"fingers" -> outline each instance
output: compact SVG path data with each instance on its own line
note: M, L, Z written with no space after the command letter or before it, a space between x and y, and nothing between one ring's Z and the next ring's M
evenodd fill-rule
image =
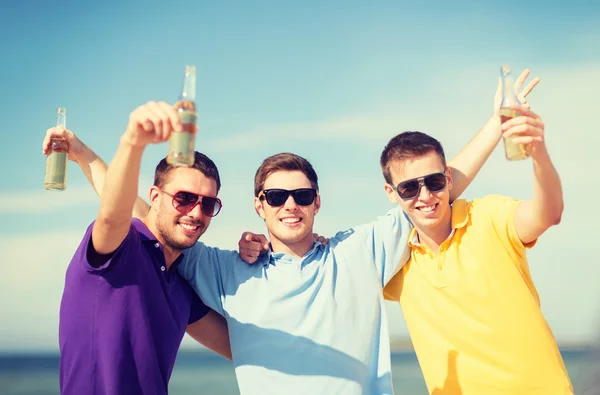
M532 111L528 108L524 108L523 106L515 105L517 106L512 106L510 107L517 111L518 115L513 118L510 121L504 122L507 123L517 119L521 117L526 117L540 119L540 116L536 113Z
M240 251L240 256L245 263L251 264L255 263L258 259L258 256L260 255L248 254L248 253L244 251Z
M269 240L267 239L265 235L259 234L261 235L253 235L255 236L254 241L258 242L261 246L262 248L261 254L263 251L267 251L270 250Z
M513 142L521 144L528 144L534 142L542 142L544 138L544 125L541 119L529 117L521 116L506 122L502 125L503 135L506 138L512 138Z
M168 117L171 125L172 130L176 131L181 130L182 126L177 112L174 107L165 102L159 102L158 104Z
M535 87L540 82L540 78L538 77L537 77L533 80L524 88L523 89L519 96L525 98Z
M325 246L326 245L329 243L329 239L319 235L320 234L314 233L313 234L313 239L318 242L322 244L321 245Z
M507 130L513 127L525 124L528 124L537 127L543 128L544 124L540 117L536 114L528 110L524 109L520 110L522 115L513 118L508 120L502 124L502 129Z
M139 107L130 114L130 124L128 129L133 133L140 133L145 136L141 139L147 142L159 143L168 140L172 132L179 124L179 122L176 111L168 104L164 102L155 102L151 101Z
M47 129L46 134L42 143L42 152L44 155L48 154L50 147L51 137L58 137L63 138L69 141L74 137L74 134L70 131L61 127L54 127Z
M520 75L515 82L514 87L516 92L519 92L520 89L526 79L529 75L530 74L530 70L529 69L525 69Z

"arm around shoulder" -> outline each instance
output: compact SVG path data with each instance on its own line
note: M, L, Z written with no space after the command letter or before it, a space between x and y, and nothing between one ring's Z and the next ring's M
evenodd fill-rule
M205 316L195 322L188 325L186 332L195 340L209 349L221 355L230 360L232 359L231 349L230 344L227 324L225 318L221 316L212 310L209 310Z

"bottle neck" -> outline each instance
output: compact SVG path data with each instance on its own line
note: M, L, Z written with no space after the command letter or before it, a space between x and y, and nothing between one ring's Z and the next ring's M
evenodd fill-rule
M196 97L196 71L195 66L186 66L184 79L182 91L181 95L180 100L191 101L195 101Z
M502 74L502 100L501 107L506 107L516 105L520 103L514 88L514 83L511 72L507 72Z
M57 111L57 116L56 127L59 128L66 129L66 109L62 108L59 108Z

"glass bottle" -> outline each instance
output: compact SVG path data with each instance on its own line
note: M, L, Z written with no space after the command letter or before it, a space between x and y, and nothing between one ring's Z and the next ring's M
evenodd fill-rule
M169 151L167 157L167 162L172 165L177 166L191 166L194 164L195 156L194 144L196 132L197 113L195 104L196 88L196 67L188 64L185 68L185 74L182 92L178 102L174 105L177 111L182 125L182 130L174 131L169 140Z
M67 140L61 137L52 137L50 141L49 153L48 153L46 161L46 169L44 186L46 190L61 191L66 189L67 168L68 160L68 152L69 148ZM66 108L57 108L57 117L56 128L66 129Z
M515 117L521 116L517 108L521 105L514 87L514 84L510 67L506 65L501 65L501 73L502 99L499 113L501 120L501 124ZM529 155L524 144L516 144L512 141L512 137L502 139L504 140L505 155L507 159L513 161L526 159Z

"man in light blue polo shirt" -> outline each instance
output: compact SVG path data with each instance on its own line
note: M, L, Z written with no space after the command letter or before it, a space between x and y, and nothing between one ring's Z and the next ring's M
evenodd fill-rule
M206 304L227 319L233 359L241 394L393 394L392 388L389 338L382 289L405 261L409 223L399 207L371 223L340 232L325 246L313 240L313 220L320 207L317 175L308 161L294 154L284 153L268 157L258 170L255 178L256 210L266 221L273 252L262 257L259 263L251 265L244 264L237 252L220 250L198 243L187 251L178 271L192 286Z

